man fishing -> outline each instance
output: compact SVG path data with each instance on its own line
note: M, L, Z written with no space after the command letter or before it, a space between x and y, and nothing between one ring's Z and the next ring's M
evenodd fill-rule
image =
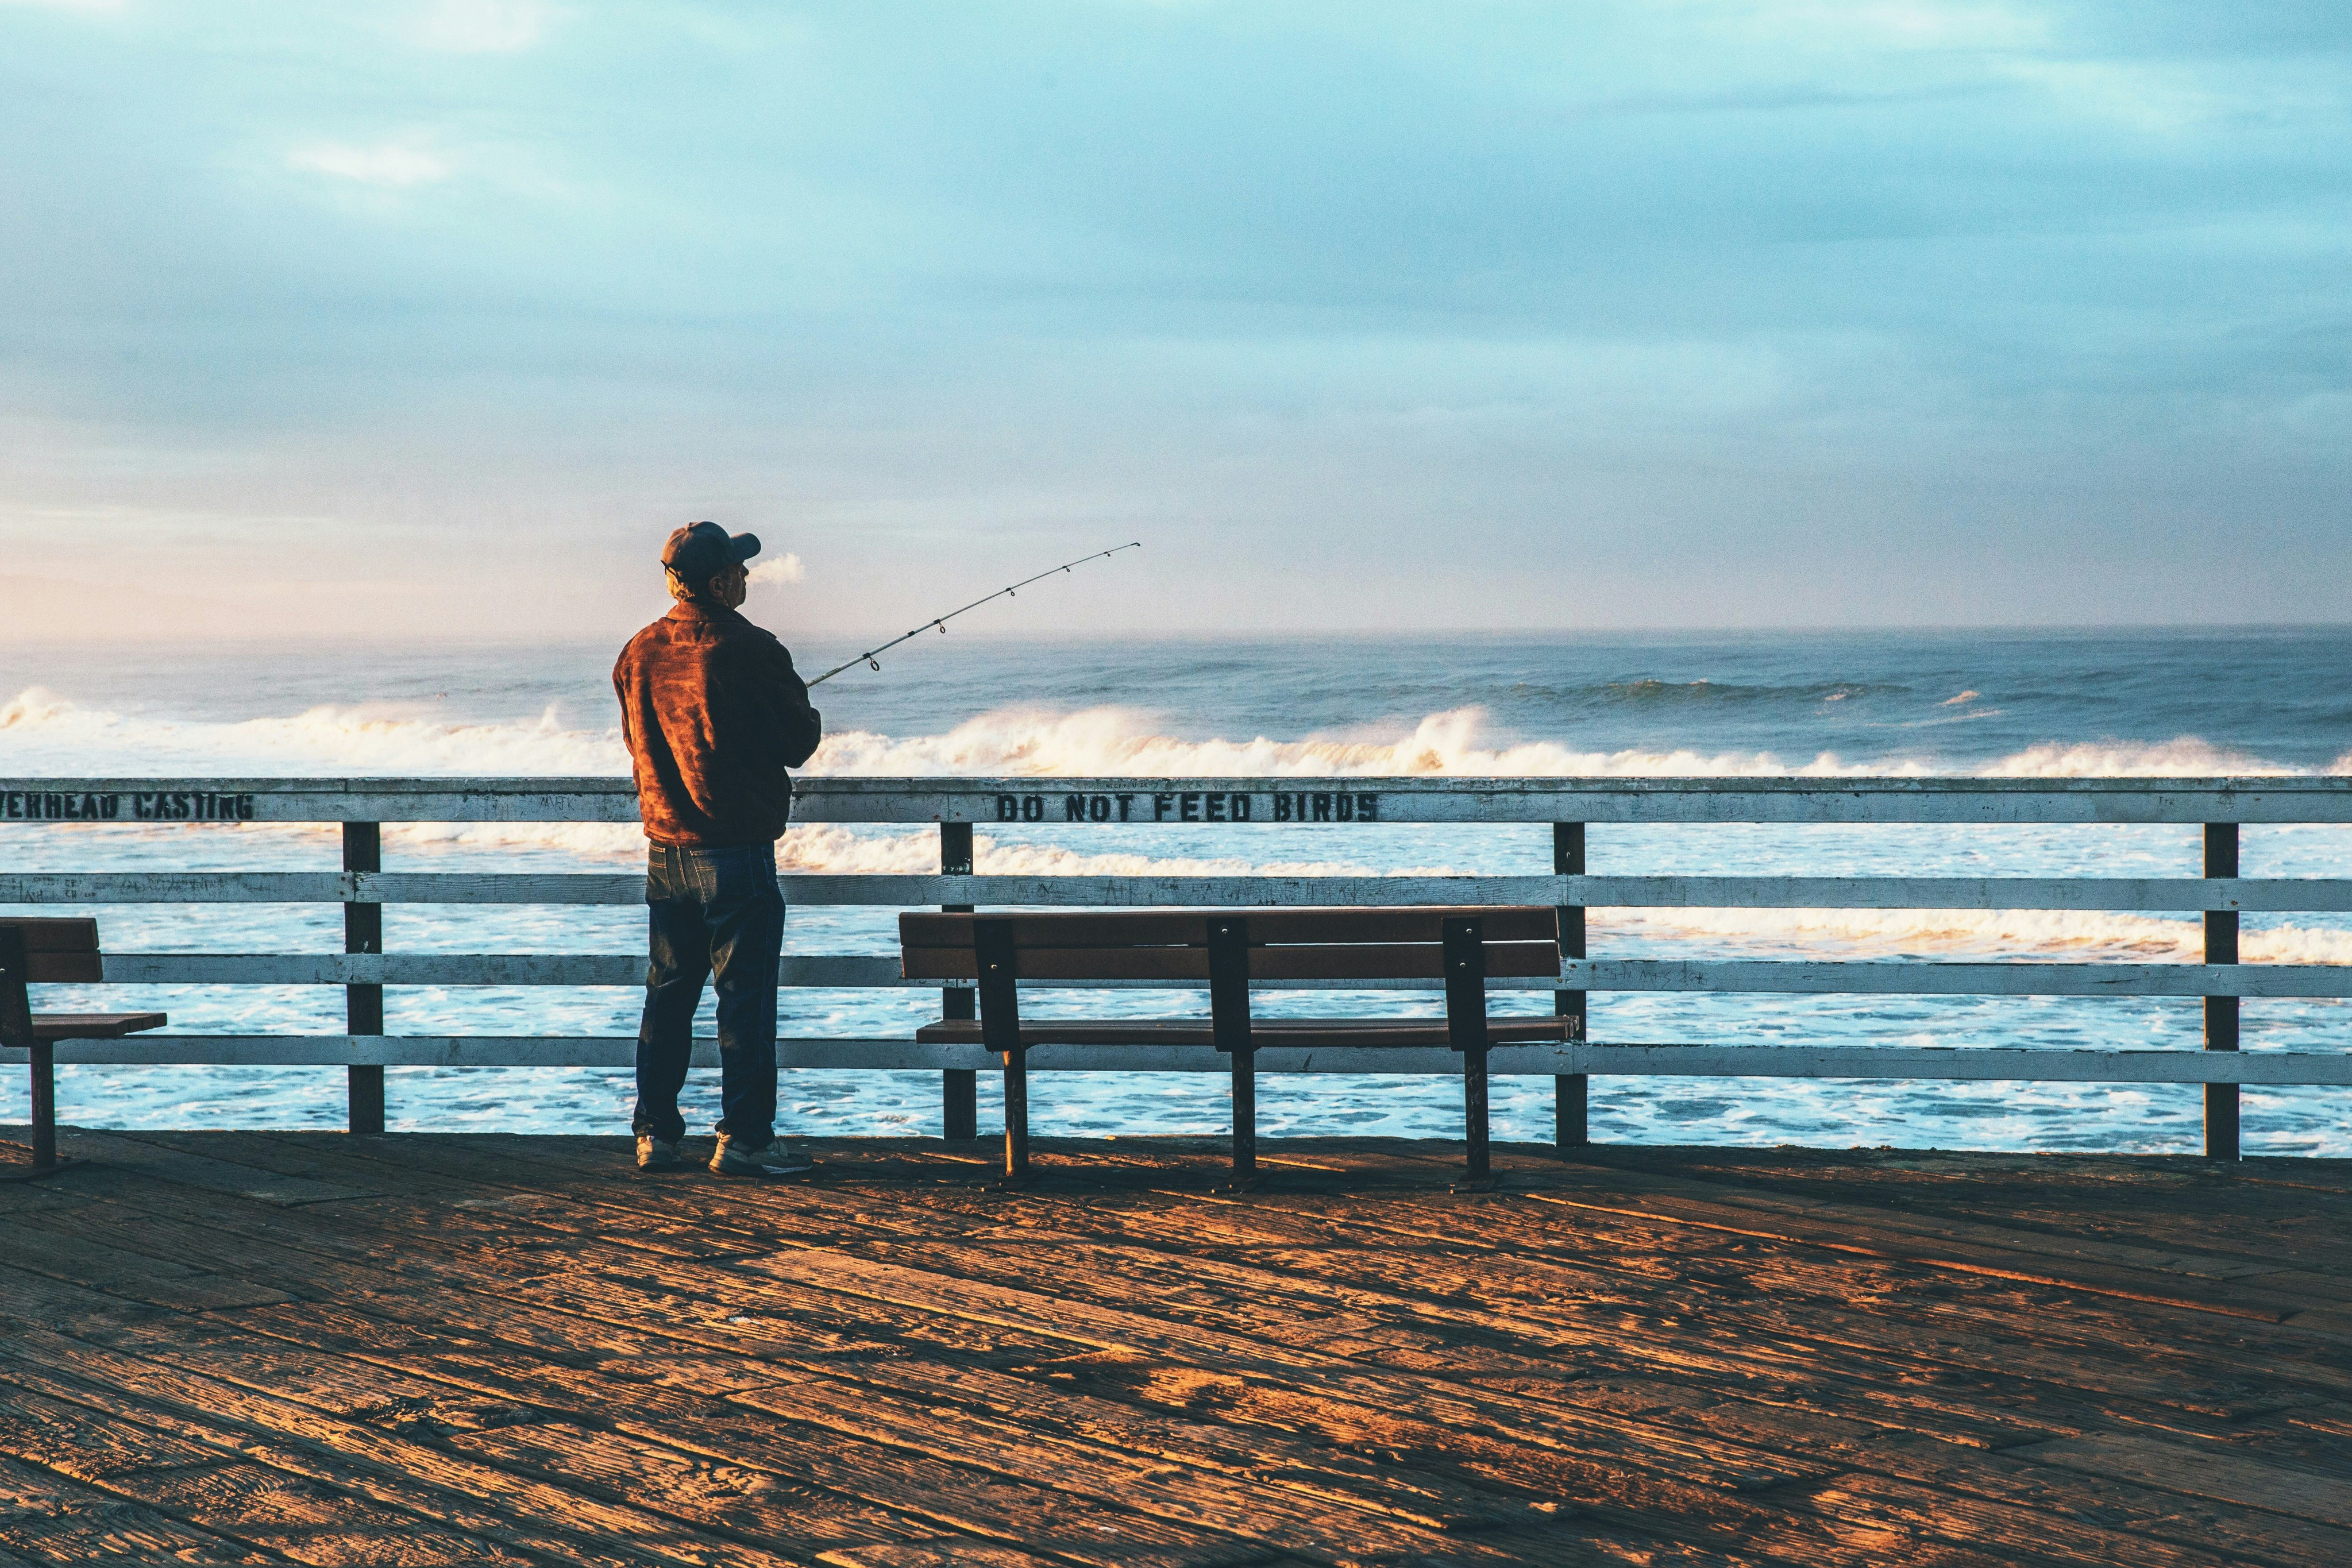
M779 957L786 909L775 872L774 843L786 828L793 789L787 768L805 763L821 739L821 719L781 642L738 612L747 595L746 561L761 549L758 538L703 520L674 530L661 553L674 608L629 641L613 672L648 844L649 967L636 1058L637 1097L632 1119L640 1171L677 1168L685 1126L677 1102L691 1061L691 1024L708 976L714 982L723 1106L709 1169L724 1176L772 1176L808 1170L813 1163L774 1137Z

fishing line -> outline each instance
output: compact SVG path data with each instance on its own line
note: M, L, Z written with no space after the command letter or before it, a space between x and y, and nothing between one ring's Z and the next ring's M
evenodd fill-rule
M1006 587L930 621L827 671L806 683L810 688L863 663L878 672L878 654L936 627L944 635L947 622L999 597L1014 597L1018 589L1059 573L1069 573L1075 566L1115 555L1125 549L1140 548L1139 540L1079 558Z

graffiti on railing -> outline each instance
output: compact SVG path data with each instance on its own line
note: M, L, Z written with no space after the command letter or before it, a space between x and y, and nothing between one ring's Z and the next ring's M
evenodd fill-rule
M1255 793L1238 790L1197 790L1077 792L1044 789L995 794L996 821L1001 822L1062 823L1160 822L1200 823L1296 822L1301 823L1370 822L1381 821L1381 795L1377 792L1333 790L1277 790Z
M120 792L12 790L0 793L0 819L14 821L247 821L255 820L255 794L204 791L152 791Z

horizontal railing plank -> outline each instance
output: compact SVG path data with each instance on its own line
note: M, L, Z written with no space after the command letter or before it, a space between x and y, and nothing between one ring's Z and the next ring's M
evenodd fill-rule
M1490 977L1490 989L1682 992L2320 998L2352 996L2352 966L1600 959L1564 961L1558 979ZM634 955L430 954L116 954L104 956L104 983L114 985L310 985L635 987L645 982L646 958ZM940 981L903 979L897 956L876 955L790 955L779 966L782 985L805 988L938 989ZM1255 981L1258 989L1434 990L1442 980ZM1050 989L1201 989L1198 980L1023 980L1023 986Z
M537 954L117 954L104 956L104 983L151 985L376 985L444 987L641 987L646 982L647 958L642 954L541 955ZM841 988L902 987L937 991L939 981L904 981L895 956L786 956L780 964L780 979L784 986Z
M813 822L968 822L1093 826L1133 822L1244 820L1252 825L1317 825L1318 814L1339 820L1342 797L1356 826L1382 822L1759 822L2147 823L2352 822L2352 777L2128 779L1856 779L1195 778L883 778L803 776L795 781L795 818ZM502 779L0 779L0 821L636 821L635 790L625 777Z
M0 873L0 904L96 904L244 903L331 903L353 901L353 890L347 876L332 873Z
M2333 998L2352 996L2352 965L2029 963L2025 962L1848 962L1798 960L1684 960L1609 959L1564 961L1560 978L1571 988L1590 991L1825 994Z
M794 873L781 878L787 902L812 906L926 907L930 905L1148 907L1579 904L1591 908L1832 908L2283 913L2352 911L2352 879L1791 877L1788 876L1024 876ZM0 873L0 904L277 903L631 905L643 904L645 883L640 873Z
M1556 1074L2178 1083L2352 1084L2352 1052L2054 1051L1969 1048L1572 1044L1499 1047L1489 1052L1489 1071L1506 1075ZM150 1034L116 1040L61 1041L56 1048L59 1062L121 1065L340 1065L627 1068L634 1061L635 1040L626 1037L425 1036L219 1036ZM905 1039L788 1039L778 1041L779 1065L795 1070L988 1069L997 1060L977 1046L924 1045ZM1260 1072L1459 1075L1461 1058L1445 1050L1264 1048L1255 1057ZM1025 1060L1036 1071L1229 1071L1231 1061L1211 1048L1077 1045L1033 1047ZM717 1065L716 1041L705 1038L695 1044L696 1065ZM26 1052L0 1048L0 1066L23 1064Z
M1327 814L1343 827L1341 798L1353 798L1356 827L1377 822L1786 822L2092 823L2352 821L2352 779L1775 779L1256 778L910 779L820 778L797 780L796 818L824 822L971 821L979 824L1083 826L1234 820L1234 800L1245 800L1251 825L1321 825Z
M1549 879L1562 884L1562 902L1595 907L2026 910L2145 913L2224 911L2263 913L2352 911L2352 879L2078 878L2000 878L1760 876L1593 876Z

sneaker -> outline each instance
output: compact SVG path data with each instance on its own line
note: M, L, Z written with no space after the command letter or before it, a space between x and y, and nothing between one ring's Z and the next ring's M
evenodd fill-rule
M635 1139L637 1169L646 1172L667 1171L678 1168L681 1163L679 1146L676 1141L662 1139L653 1135L639 1134Z
M756 1148L746 1148L729 1134L720 1134L708 1168L715 1174L726 1176L778 1176L802 1173L814 1169L814 1162L807 1155L788 1150L781 1141L773 1139Z

